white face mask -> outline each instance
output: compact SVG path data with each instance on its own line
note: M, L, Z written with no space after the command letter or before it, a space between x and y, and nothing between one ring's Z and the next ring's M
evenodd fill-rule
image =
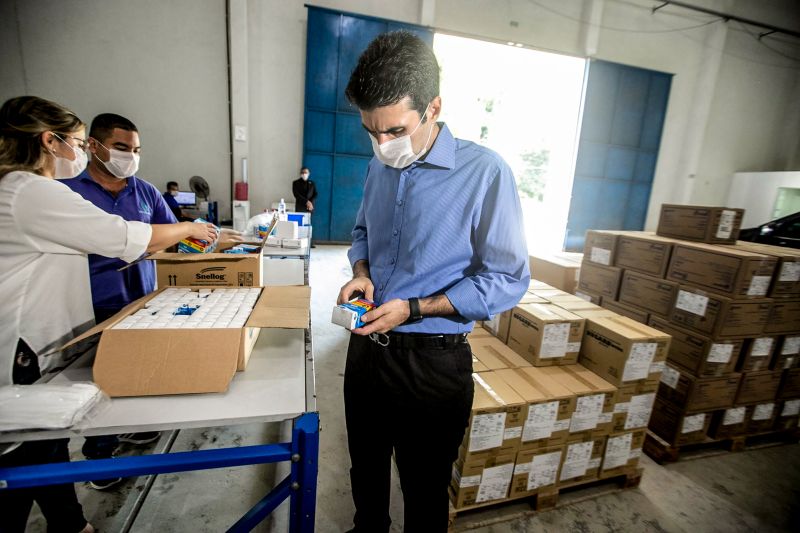
M122 151L114 149L110 149L98 141L98 143L108 151L110 159L106 162L101 160L95 153L97 160L101 162L112 175L120 179L124 179L135 174L139 167L140 155L135 153Z
M431 126L428 137L420 152L414 154L411 137L422 124L422 117L419 123L410 134L387 141L382 144L378 144L376 138L370 134L370 138L375 156L385 165L400 169L408 166L418 159L424 154L432 133L433 126ZM423 114L423 118L427 112L429 105Z
M58 139L72 149L75 155L75 159L73 160L58 156L55 152L51 151L55 158L55 164L54 177L57 179L66 179L78 176L86 167L88 160L87 154L82 150L71 145L57 135L55 135Z
M172 196L177 198L179 191L173 190L168 193Z
M308 180L310 175L307 173L301 173L300 176L303 180Z

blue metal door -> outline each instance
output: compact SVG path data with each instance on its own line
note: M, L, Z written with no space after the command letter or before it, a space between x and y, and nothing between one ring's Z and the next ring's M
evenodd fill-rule
M367 166L372 156L371 144L362 127L359 113L345 98L344 91L360 54L372 40L380 34L398 29L405 29L418 35L432 47L433 31L429 28L310 6L308 11L303 165L310 168L319 193L313 219L315 241L350 241L356 215L361 201Z
M671 83L672 75L598 60L590 60L588 68L582 121L567 229L565 250L579 251L583 249L585 231L591 229L641 230L644 226Z

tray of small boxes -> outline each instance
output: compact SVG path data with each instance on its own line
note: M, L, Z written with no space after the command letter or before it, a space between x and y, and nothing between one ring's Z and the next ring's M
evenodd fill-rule
M93 371L93 379L102 390L113 397L218 392L225 392L236 371L244 371L261 329L267 327L305 329L309 327L310 288L306 286L291 287L231 288L178 287L161 289L134 302L115 315L72 341L68 346L94 335L100 335Z

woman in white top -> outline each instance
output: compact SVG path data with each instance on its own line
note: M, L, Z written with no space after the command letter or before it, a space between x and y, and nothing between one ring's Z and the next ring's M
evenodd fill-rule
M85 125L75 114L60 105L37 97L27 96L9 99L0 109L0 274L0 386L11 384L29 384L62 368L69 356L59 352L48 354L94 324L87 255L91 253L133 261L148 251L160 250L188 237L212 241L217 237L213 225L188 222L160 225L129 221L107 213L84 199L56 179L77 176L86 166ZM84 518L72 484L38 488L0 491L0 530L23 531L33 500L37 501L48 522L48 531L90 532L94 529ZM68 460L67 444L65 440L25 443L0 456L0 467Z

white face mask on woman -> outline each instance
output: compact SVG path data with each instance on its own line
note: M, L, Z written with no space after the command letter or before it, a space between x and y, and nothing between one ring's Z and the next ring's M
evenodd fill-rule
M53 150L51 152L55 158L55 164L54 177L57 179L63 179L72 178L78 176L86 167L88 160L87 154L83 150L71 145L56 134L52 134L58 139L74 151L75 159L71 160L57 155Z
M109 161L103 161L95 154L95 156L105 167L112 175L119 179L124 179L134 175L139 167L140 155L135 153L117 150L108 148L97 140L99 145L104 147L109 152Z
M370 134L370 138L375 156L385 165L400 169L408 166L421 157L425 152L433 130L432 124L427 139L421 150L417 154L413 150L411 137L421 125L429 106L427 106L419 123L410 134L387 141L382 144L378 144L377 140L374 136Z

